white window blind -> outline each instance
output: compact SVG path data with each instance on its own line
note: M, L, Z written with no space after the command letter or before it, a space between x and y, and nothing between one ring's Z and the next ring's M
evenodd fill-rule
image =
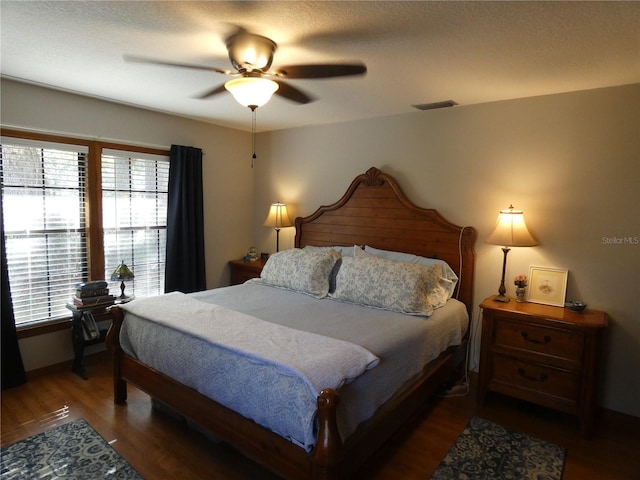
M164 284L169 163L169 157L116 150L104 149L102 153L102 199L105 263L105 278L109 281L114 270L123 260L135 275L133 280L125 283L127 296L145 297L164 293ZM110 282L109 287L112 293L119 295L119 282Z
M85 211L85 178L88 147L8 138L2 138L0 146L0 173L8 269L16 326L69 316L66 306L75 290L75 284L86 280L88 275Z

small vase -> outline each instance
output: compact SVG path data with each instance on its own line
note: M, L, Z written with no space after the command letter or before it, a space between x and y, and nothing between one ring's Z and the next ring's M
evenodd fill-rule
M525 302L525 288L523 287L517 287L516 290L516 301L519 302Z

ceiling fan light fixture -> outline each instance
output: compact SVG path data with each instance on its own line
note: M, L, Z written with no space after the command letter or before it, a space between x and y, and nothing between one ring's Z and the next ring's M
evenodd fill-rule
M225 88L233 95L237 102L244 106L254 109L262 106L266 104L274 93L278 90L279 86L276 82L265 78L257 77L243 77L226 81Z

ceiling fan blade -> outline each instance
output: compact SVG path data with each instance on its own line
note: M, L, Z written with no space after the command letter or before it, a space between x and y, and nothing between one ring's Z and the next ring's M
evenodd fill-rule
M197 96L193 97L196 98L201 99L205 99L221 93L226 92L226 89L224 84L222 84Z
M306 104L311 102L315 100L315 99L301 90L281 81L276 81L279 86L278 90L274 93L289 100L302 104Z
M285 78L291 79L300 78L323 78L345 76L366 74L367 69L364 64L311 64L309 65L295 65L280 67L274 70L275 75Z
M140 63L159 65L194 69L217 72L217 73L226 74L230 75L236 73L226 69L222 69L214 67L192 64L180 63L165 61L161 60L135 56L129 55L125 55L124 58L126 61Z

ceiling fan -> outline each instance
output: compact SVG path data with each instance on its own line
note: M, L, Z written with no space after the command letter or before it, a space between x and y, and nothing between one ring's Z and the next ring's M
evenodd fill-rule
M227 91L231 92L239 103L254 110L268 102L272 95L276 94L293 102L304 104L311 102L315 98L283 81L291 79L312 79L358 75L365 74L367 69L363 63L347 64L309 64L284 66L271 69L277 44L269 38L249 32L240 27L237 32L228 37L225 42L230 60L234 70L192 64L176 63L134 56L125 56L126 60L130 61L211 71L236 77L202 94L196 98L209 98Z

